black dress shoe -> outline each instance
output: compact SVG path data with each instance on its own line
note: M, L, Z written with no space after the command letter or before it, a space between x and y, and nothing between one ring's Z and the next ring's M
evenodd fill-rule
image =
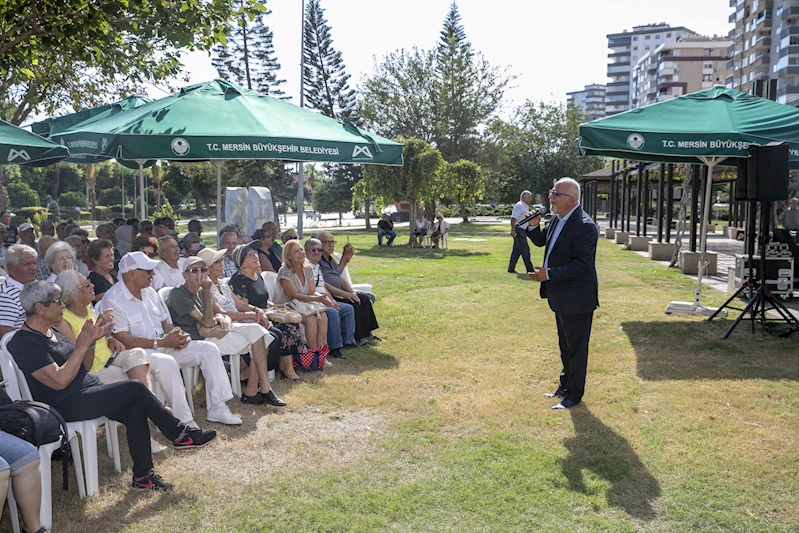
M287 405L286 402L277 397L273 390L271 390L265 394L260 392L258 394L259 397L263 399L265 403L273 406L282 407Z
M551 408L554 410L564 409L568 409L578 404L580 402L574 402L576 401L566 398L564 398L561 402Z
M260 396L260 393L255 395L248 396L248 395L242 393L242 395L240 399L241 403L246 404L257 405L261 405L265 403L265 399Z
M383 339L373 334L372 334L370 339L371 341L375 341L382 342L383 340Z
M559 388L553 393L546 393L542 395L545 397L552 398L554 397L558 397L562 398L565 396L565 392L561 387L557 387Z
M347 350L349 350L357 348L357 344L353 343L353 344L344 345L342 349Z
M348 358L339 350L341 349L334 349L329 352L329 356L330 358L347 360L346 359Z

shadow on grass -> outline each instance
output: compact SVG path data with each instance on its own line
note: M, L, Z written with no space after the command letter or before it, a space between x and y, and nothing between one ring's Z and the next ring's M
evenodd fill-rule
M326 374L356 375L373 370L387 370L395 368L399 366L399 361L393 356L385 352L380 351L377 346L369 346L367 345L343 352L347 359L330 359L334 366L322 372L303 373L301 377L312 376L317 376L322 377Z
M732 323L728 320L718 320L711 322L622 322L622 329L628 337L636 355L638 377L649 380L698 380L702 379L725 380L760 379L773 381L782 380L799 380L799 367L796 363L796 339L781 339L774 335L764 335L759 331L753 336L748 333L748 324L742 324L728 340L720 340L721 336Z
M649 472L627 441L595 416L583 405L569 410L574 425L575 435L563 442L570 455L562 460L561 468L571 490L587 494L592 491L586 486L582 470L588 470L608 482L611 486L606 496L609 505L622 509L631 516L640 520L652 520L657 517L651 503L662 494L659 483Z
M473 251L461 249L451 249L413 248L406 246L378 247L376 244L373 248L359 249L357 255L372 257L407 258L440 260L449 257L466 257L489 256L490 252Z

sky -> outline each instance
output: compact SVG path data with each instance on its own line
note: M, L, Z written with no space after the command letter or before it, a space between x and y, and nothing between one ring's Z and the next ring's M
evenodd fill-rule
M705 35L726 35L734 26L727 21L731 11L728 0L577 0L565 1L519 0L457 0L463 26L474 51L480 51L492 65L507 67L507 73L518 76L505 96L505 113L528 100L565 101L567 92L581 89L589 83L607 83L607 34L650 23L665 22L673 26L683 26ZM356 88L365 75L372 75L375 62L394 50L416 46L426 50L434 47L452 0L405 0L401 2L388 2L384 0L322 0L336 49L340 51L352 84ZM266 20L273 31L276 56L281 64L280 77L287 80L282 89L298 104L300 79L301 0L266 0L266 5L273 12ZM192 83L207 81L218 77L207 53L184 54L183 60ZM150 98L162 98L168 91L152 88Z

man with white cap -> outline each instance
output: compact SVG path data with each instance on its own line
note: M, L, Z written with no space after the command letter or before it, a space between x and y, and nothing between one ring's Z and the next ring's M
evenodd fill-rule
M204 255L188 257L181 260L184 282L171 291L166 301L173 323L189 334L193 340L206 340L215 344L223 355L250 353L255 367L251 372L251 376L241 398L242 403L261 405L265 403L274 406L282 407L286 405L271 389L268 378L267 357L267 346L275 340L268 330L257 323L234 323L231 316L223 311L213 296L211 289L212 282L207 273L208 267L221 260L225 252L206 249L199 251ZM200 328L213 328L216 326L218 336L207 336L200 332Z
M241 419L232 414L225 403L233 397L231 387L218 348L210 342L190 340L189 336L170 322L169 311L155 290L150 287L150 281L158 261L149 259L143 252L131 252L123 256L118 268L122 280L107 291L101 303L103 308L114 308L114 336L128 349L139 347L144 349L149 353L166 353L174 358L180 365L199 365L205 379L210 398L207 414L207 421L233 425L241 424ZM176 397L183 394L182 383L178 384L173 381L161 384L174 410ZM176 417L183 419L175 412Z
M38 251L38 247L36 243L35 235L34 230L34 226L29 223L23 223L18 228L20 240L19 241L20 244L24 244L33 248Z

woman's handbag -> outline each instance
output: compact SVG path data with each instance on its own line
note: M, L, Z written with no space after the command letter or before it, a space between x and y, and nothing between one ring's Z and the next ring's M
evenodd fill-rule
M223 338L230 332L232 325L232 321L230 317L226 315L219 314L215 316L215 324L211 327L199 326L198 329L200 335L204 338Z
M316 347L302 353L294 354L293 357L293 364L294 368L309 371L322 371L327 357L329 353L329 347L326 343L325 345Z
M284 308L267 308L265 311L269 320L276 323L291 323L298 324L302 322L302 316L299 312L292 309Z
M319 302L305 302L295 299L287 304L287 305L298 312L301 316L318 315L328 309L325 305Z

